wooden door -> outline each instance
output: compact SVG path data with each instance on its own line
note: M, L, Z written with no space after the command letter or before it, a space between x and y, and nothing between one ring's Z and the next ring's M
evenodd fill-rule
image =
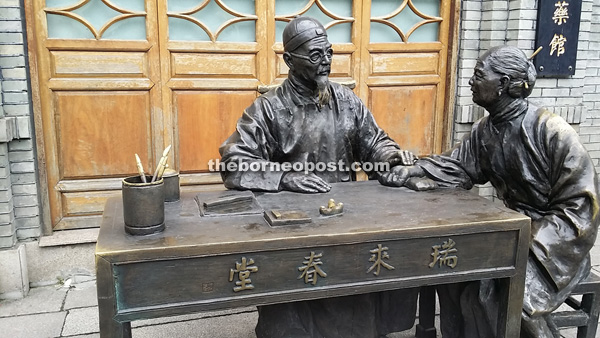
M440 151L442 144L446 79L451 5L459 0L120 0L34 0L26 3L29 42L37 52L32 57L32 74L39 84L34 90L37 121L42 127L38 135L41 143L40 164L46 168L52 226L58 229L98 226L106 199L118 195L122 177L136 174L134 154L139 153L146 171L151 172L165 147L173 144L168 164L181 172L182 185L220 183L220 175L209 171L208 161L219 159L218 147L233 132L237 120L259 93L260 87L280 84L287 77L287 67L283 61L281 34L286 23L297 14L316 17L326 26L334 51L331 79L351 86L373 112L379 124L403 147L420 154Z
M361 74L359 82L359 94L374 115L377 122L401 147L412 151L416 154L424 154L439 153L442 149L446 126L444 112L449 110L446 103L449 84L446 78L448 54L453 36L450 35L450 24L452 20L456 1L442 0L363 0L363 8L361 45Z
M35 0L26 4L29 32L35 32L28 40L35 45L37 54L32 57L32 69L39 80L39 103L43 133L43 150L39 150L45 159L52 225L59 228L98 226L101 214L106 197L119 194L120 177L136 173L134 153L138 153L147 169L163 150L163 117L162 113L156 4L154 0L86 0L80 1L58 0Z
M221 143L233 132L237 121L244 109L250 105L257 96L257 86L268 82L267 67L267 1L247 1L201 0L189 1L167 0L158 2L161 51L161 58L163 110L169 123L166 127L166 138L175 145L174 161L181 173L182 184L220 183L220 175L209 172L208 161L220 159L218 149Z

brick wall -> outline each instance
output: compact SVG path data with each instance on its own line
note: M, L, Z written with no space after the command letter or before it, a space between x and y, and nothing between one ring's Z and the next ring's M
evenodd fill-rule
M28 90L28 75L25 47L25 40L22 4L20 0L0 0L0 157L0 247L10 247L18 240L39 237L41 232L34 145L32 137L30 98Z
M483 109L472 103L469 82L477 57L490 47L505 44L517 46L530 55L539 46L535 46L535 35L538 0L463 0L462 2L459 56L454 140L457 142L470 131L472 123L484 115ZM575 75L568 78L539 78L529 99L534 104L545 107L563 117L580 133L580 137L593 159L597 169L600 173L600 93L600 45L600 0L583 0L576 70ZM479 189L482 195L491 195L494 191L487 185Z

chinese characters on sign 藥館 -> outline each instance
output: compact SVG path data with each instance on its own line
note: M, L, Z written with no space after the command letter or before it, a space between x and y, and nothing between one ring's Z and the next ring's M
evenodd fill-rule
M575 68L582 0L557 0L555 1L542 1L538 2L538 13L536 43L536 48L540 46L545 48L534 59L538 76L557 76L574 75Z

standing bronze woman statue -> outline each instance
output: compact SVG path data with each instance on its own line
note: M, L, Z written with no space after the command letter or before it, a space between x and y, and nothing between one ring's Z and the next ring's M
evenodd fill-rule
M589 251L595 243L599 222L598 181L593 162L572 127L560 117L533 105L526 99L531 93L536 80L536 72L534 66L520 49L510 46L493 47L479 58L470 82L474 102L486 109L490 114L475 123L471 132L462 142L449 152L420 159L413 167L397 167L379 179L385 185L400 186L410 177L427 177L443 187L461 187L469 190L474 184L491 183L506 206L528 216L532 219L522 318L522 337L543 338L561 336L548 315L564 301L574 287L590 273ZM442 313L442 337L495 337L495 320L497 313L496 281L482 281L474 284L445 286L439 290Z

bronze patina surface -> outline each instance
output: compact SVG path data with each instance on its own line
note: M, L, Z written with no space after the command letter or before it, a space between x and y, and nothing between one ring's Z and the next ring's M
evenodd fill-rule
M529 248L529 258L526 276L522 337L535 338L561 338L560 333L549 314L559 307L579 282L585 280L591 269L589 250L594 246L600 222L600 186L593 162L575 130L561 117L535 105L527 100L535 85L536 71L532 63L519 48L512 46L497 46L489 49L477 61L470 83L474 102L486 109L489 115L474 123L472 131L456 147L441 155L433 155L419 160L412 167L395 167L381 180L384 184L401 186L410 176L426 176L440 186L470 188L475 184L492 183L498 197L509 208L532 218L532 236ZM488 319L494 317L496 298L494 281L483 281L477 285L465 286L451 286L448 290L440 292L442 335L447 338L494 337L494 322ZM446 320L446 313L452 319Z
M118 199L109 200L98 240L96 253L101 337L129 337L131 320L242 306L273 304L427 285L493 278L499 278L502 282L501 314L499 318L499 337L514 337L518 334L523 292L524 275L529 235L529 218L463 190L447 189L417 193L404 188L389 188L372 181L332 184L332 190L326 194L310 195L290 192L272 193L255 193L258 203L266 210L297 209L311 216L312 223L274 227L269 226L262 215L201 217L194 192L184 192L180 201L166 204L165 232L146 236L131 236L124 233L121 204ZM337 217L322 217L318 211L323 202L331 198L344 202L344 215Z

